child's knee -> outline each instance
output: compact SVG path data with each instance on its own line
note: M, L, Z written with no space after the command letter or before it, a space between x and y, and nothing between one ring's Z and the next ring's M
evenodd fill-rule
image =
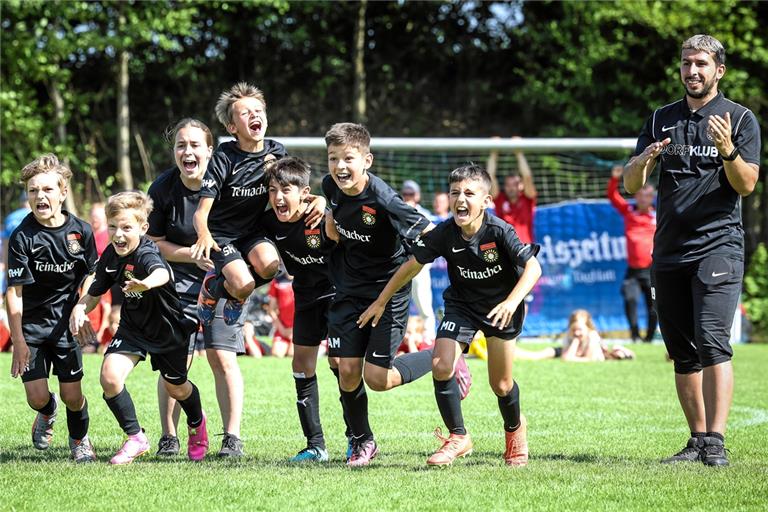
M507 396L512 390L514 386L514 380L510 378L503 378L505 379L493 380L489 383L494 393L495 394L500 397Z
M279 270L279 261L273 260L264 266L261 270L256 272L261 278L269 280L274 278L278 274Z
M432 374L434 379L440 381L444 381L449 380L453 376L454 368L453 362L449 359L443 358L432 358Z

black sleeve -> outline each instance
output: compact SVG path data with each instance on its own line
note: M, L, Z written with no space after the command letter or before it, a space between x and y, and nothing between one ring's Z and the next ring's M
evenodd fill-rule
M207 197L218 199L221 191L229 175L229 159L225 153L221 150L217 149L212 156L203 179L200 191L200 198Z
M323 218L317 228L320 230L320 236L321 244L319 248L319 251L324 254L328 254L337 246L337 242L327 237L325 229L325 218Z
M168 270L168 268L158 249L153 245L151 250L149 247L138 254L137 263L142 266L147 276L159 268L166 270Z
M92 229L89 225L84 223L83 228L85 254L85 259L87 266L87 273L90 274L94 272L96 268L96 263L98 259L98 254Z
M104 252L96 265L95 278L87 292L91 297L98 297L104 294L114 285L118 267L116 255L112 247L108 246ZM106 272L107 267L116 271L113 272Z
M742 159L746 162L760 166L761 139L760 128L755 116L751 111L746 109L740 120L732 119L732 123L734 128L733 141L734 145L739 148Z
M540 249L539 244L528 244L521 242L514 229L511 225L506 225L502 230L500 244L503 246L504 250L517 266L524 267L529 259L537 255Z
M384 206L389 216L393 226L402 237L407 240L415 240L431 222L413 207L405 203L398 195L393 193Z
M631 156L637 156L645 150L647 146L656 141L653 131L654 120L656 115L656 111L646 121L638 137L635 150Z
M419 264L425 265L432 262L442 255L442 241L448 238L445 227L445 223L442 223L429 232L416 238L414 242L410 247L411 252ZM453 220L449 220L448 222L453 222Z
M25 242L26 238L18 231L12 234L8 244L8 263L7 261L8 286L15 286L26 285L36 283L29 266L28 248Z
M164 237L166 234L166 204L167 194L163 194L159 183L156 181L149 187L148 194L154 203L154 207L150 213L148 220L149 227L147 233L151 237Z

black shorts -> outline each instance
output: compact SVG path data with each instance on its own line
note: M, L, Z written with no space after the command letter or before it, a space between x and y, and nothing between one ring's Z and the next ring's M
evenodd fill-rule
M197 329L191 333L188 348L188 354L192 355L198 346L205 349L213 349L229 351L239 354L245 353L245 348L243 332L245 309L237 323L232 325L227 325L223 319L223 307L226 301L222 298L217 305L214 319L209 326L203 326L202 330ZM197 322L197 295L192 302L191 295L182 295L181 300L185 316Z
M513 316L512 322L504 329L500 329L491 325L489 319L460 303L450 301L445 304L445 314L440 323L435 339L445 338L452 339L464 345L464 352L468 351L469 346L478 330L482 330L487 339L493 337L505 340L512 340L518 337L521 331L524 317L524 305L520 305Z
M119 353L139 356L140 360L145 360L148 354L151 356L151 364L153 371L159 371L164 379L168 382L175 385L180 385L187 381L187 374L188 370L187 365L188 352L186 346L181 346L169 352L157 353L149 351L144 348L145 344L140 342L129 334L118 328L118 329L106 350L105 355L113 353Z
M326 297L317 299L307 305L297 303L294 317L293 336L292 340L295 345L314 347L319 346L323 340L327 338L329 309L333 300L333 294Z
M410 290L405 293L398 293L389 301L383 314L376 327L372 327L370 322L361 330L357 324L358 318L375 299L345 296L337 294L330 307L328 318L328 335L329 357L365 358L368 363L385 368L391 368L398 348L403 340L407 322L410 297Z
M220 246L220 251L211 250L211 259L214 263L217 274L220 274L223 268L232 261L241 260L245 262L252 274L254 273L248 258L249 252L257 245L261 243L269 243L274 246L273 242L269 240L264 232L259 231L253 234L237 239L216 238L216 243Z
M22 374L22 382L29 382L49 377L51 367L53 367L53 374L57 376L59 382L79 382L83 377L82 351L79 345L68 347L60 347L55 344L47 343L38 345L29 343L28 347L30 351L29 369Z
M743 262L719 256L710 256L704 259L673 270L662 270L652 269L652 289L661 331L668 352L675 365L675 372L685 374L699 371L703 368L729 361L733 355L730 343L730 330L741 293L743 273Z

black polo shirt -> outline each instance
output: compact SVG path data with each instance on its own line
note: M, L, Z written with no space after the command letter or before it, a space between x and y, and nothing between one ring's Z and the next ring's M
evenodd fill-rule
M670 138L671 142L660 155L660 171L658 192L657 225L654 241L653 260L657 269L667 269L700 260L707 256L718 255L743 261L744 245L741 218L741 198L727 180L722 159L708 133L708 116L716 114L724 117L726 112L730 112L732 127L732 140L746 162L759 165L760 147L760 132L757 120L750 110L729 100L721 92L697 112L690 109L685 98L656 110L647 120L639 137L634 155L639 155L650 143Z

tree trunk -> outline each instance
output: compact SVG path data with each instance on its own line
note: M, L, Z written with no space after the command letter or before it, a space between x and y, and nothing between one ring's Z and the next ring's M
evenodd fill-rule
M118 57L119 64L118 79L117 120L118 141L117 139L117 164L119 180L124 190L132 190L134 187L130 164L130 121L128 95L129 81L128 63L130 56L129 52L125 51L120 51Z
M62 147L67 147L67 132L64 105L64 101L59 88L59 84L54 76L48 84L49 94L54 105L57 144ZM70 184L69 191L65 199L65 209L74 215L78 215L78 211L76 206L77 202L74 197L75 193L72 184ZM63 156L62 161L69 167L69 159Z
M365 52L366 30L366 20L367 0L361 0L358 7L358 15L356 20L354 48L353 54L354 74L353 109L353 118L356 122L363 123L367 122L366 103L366 81L364 60Z

